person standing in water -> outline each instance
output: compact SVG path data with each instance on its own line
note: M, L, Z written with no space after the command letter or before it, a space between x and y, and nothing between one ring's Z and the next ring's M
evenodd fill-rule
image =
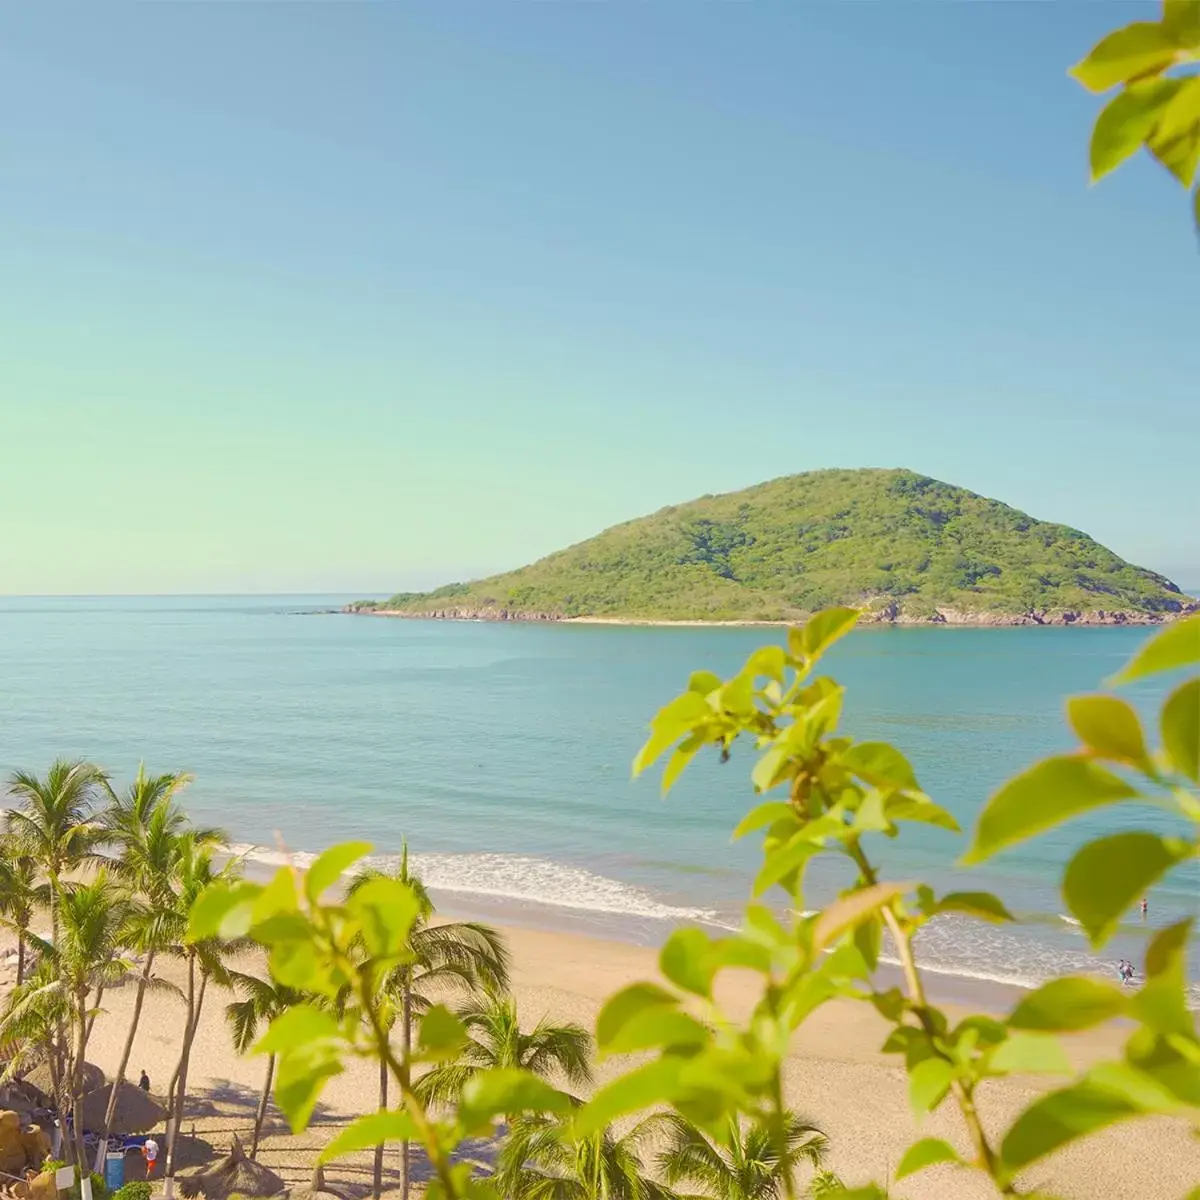
M1147 898L1143 897L1140 907L1141 915L1144 921L1148 914L1148 902Z

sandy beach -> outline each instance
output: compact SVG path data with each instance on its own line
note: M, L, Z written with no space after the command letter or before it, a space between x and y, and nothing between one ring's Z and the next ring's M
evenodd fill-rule
M888 1181L907 1144L920 1135L944 1136L965 1150L962 1126L949 1104L917 1128L908 1108L906 1076L898 1063L878 1053L886 1027L867 1006L844 1002L825 1006L798 1031L788 1068L788 1100L830 1136L832 1166L849 1182ZM1184 1125L1166 1121L1149 1121L1107 1130L1048 1162L1029 1180L1068 1200L1182 1196L1200 1176L1200 1158ZM546 1014L591 1026L605 996L623 984L656 975L656 953L652 949L555 932L507 929L513 960L513 989L526 1025ZM209 996L193 1056L185 1132L196 1140L180 1157L193 1162L227 1150L234 1132L250 1132L265 1060L239 1057L232 1050L222 1013L227 997L218 991ZM376 1106L375 1071L370 1063L354 1063L329 1085L312 1127L301 1137L291 1137L272 1106L260 1159L292 1184L307 1181L316 1153L350 1117ZM149 994L129 1071L148 1070L155 1093L166 1086L176 1061L182 1004L167 993ZM975 1200L996 1194L985 1181L968 1172L943 1166L896 1185L891 1194L911 1200ZM109 1073L117 1066L133 996L132 985L106 994L88 1057ZM1007 1081L986 1086L980 1097L981 1109L994 1128L1007 1121L1045 1081ZM1121 1039L1121 1030L1111 1027L1069 1039L1069 1052L1076 1066L1114 1051ZM354 1196L370 1188L370 1154L333 1164L328 1180ZM729 1013L745 1013L753 997L749 980L727 976L717 995ZM601 1080L620 1070L620 1061L600 1064ZM394 1183L397 1154L389 1149L386 1168ZM167 963L165 977L182 978L178 964Z

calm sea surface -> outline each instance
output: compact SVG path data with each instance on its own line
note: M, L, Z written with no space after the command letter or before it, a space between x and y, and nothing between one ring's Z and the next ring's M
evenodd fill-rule
M414 622L320 613L346 597L0 599L0 770L43 770L56 755L92 757L125 783L143 759L151 772L185 769L196 776L186 800L195 817L220 824L265 862L280 848L309 853L351 836L371 840L381 855L394 854L405 836L440 904L454 912L654 942L681 919L731 925L759 854L754 839L731 846L729 832L751 802L747 755L724 766L701 760L665 802L653 777L631 782L629 768L650 717L701 666L728 674L775 630ZM831 653L828 670L849 687L845 726L855 737L892 740L909 755L925 788L969 829L984 799L1010 772L1071 743L1062 714L1062 696L1099 686L1147 634L1129 629L864 629ZM1092 959L1058 896L1057 879L1074 846L1100 829L1165 826L1158 812L1130 810L1067 826L987 868L956 875L952 865L963 841L940 831L914 829L873 849L891 875L997 890L1022 918L1020 926L1001 930L948 919L922 932L925 962L942 972L1029 984L1068 969L1109 970L1120 956L1139 957L1146 930L1137 917L1101 960ZM1195 911L1200 874L1183 872L1151 896L1150 928ZM811 877L809 904L826 900L840 880L827 870ZM1163 689L1149 684L1130 695L1151 712Z

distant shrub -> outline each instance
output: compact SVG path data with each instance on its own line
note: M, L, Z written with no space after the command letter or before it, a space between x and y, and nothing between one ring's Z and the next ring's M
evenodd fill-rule
M129 1181L112 1194L112 1200L150 1200L153 1190L153 1184L145 1180Z

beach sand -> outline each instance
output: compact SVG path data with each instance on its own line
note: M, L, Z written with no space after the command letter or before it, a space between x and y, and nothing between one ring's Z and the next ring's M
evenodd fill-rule
M965 1132L949 1101L917 1127L908 1108L906 1077L898 1060L878 1054L886 1030L883 1021L866 1005L839 1001L820 1010L798 1031L787 1071L787 1100L829 1134L832 1166L850 1183L887 1182L906 1146L918 1136L942 1136L966 1151ZM1080 1143L1043 1166L1029 1179L1064 1200L1106 1200L1183 1197L1200 1179L1200 1155L1184 1124L1155 1119L1116 1127ZM656 952L648 948L560 933L509 928L514 990L526 1027L545 1014L591 1027L605 995L633 980L656 977ZM226 1151L236 1130L248 1139L264 1070L263 1058L239 1058L232 1050L222 1011L228 997L218 990L209 994L193 1054L185 1132L197 1140L182 1157L195 1161ZM370 1062L355 1062L328 1086L311 1128L300 1138L290 1136L273 1106L259 1159L291 1183L307 1182L316 1153L350 1117L376 1107L376 1069ZM148 1070L155 1093L165 1089L176 1061L183 1010L180 1000L161 993L148 995L129 1071ZM989 1185L971 1172L941 1166L893 1186L891 1196L919 1200L970 1200L996 1195ZM132 985L106 993L87 1057L111 1074L118 1063L133 998ZM1004 1080L983 1086L979 1105L990 1128L999 1129L1048 1081ZM1070 1038L1067 1049L1076 1066L1115 1052L1124 1035L1111 1027ZM330 1167L327 1181L352 1195L362 1195L371 1184L369 1152ZM730 1014L745 1013L753 999L751 980L723 976L717 996ZM386 1163L390 1183L396 1181L396 1150L389 1147ZM601 1064L601 1080L619 1072L620 1062ZM182 982L180 965L168 962L163 974ZM1007 1003L1002 993L991 991L995 1008ZM420 1179L423 1165L417 1154L413 1175Z

